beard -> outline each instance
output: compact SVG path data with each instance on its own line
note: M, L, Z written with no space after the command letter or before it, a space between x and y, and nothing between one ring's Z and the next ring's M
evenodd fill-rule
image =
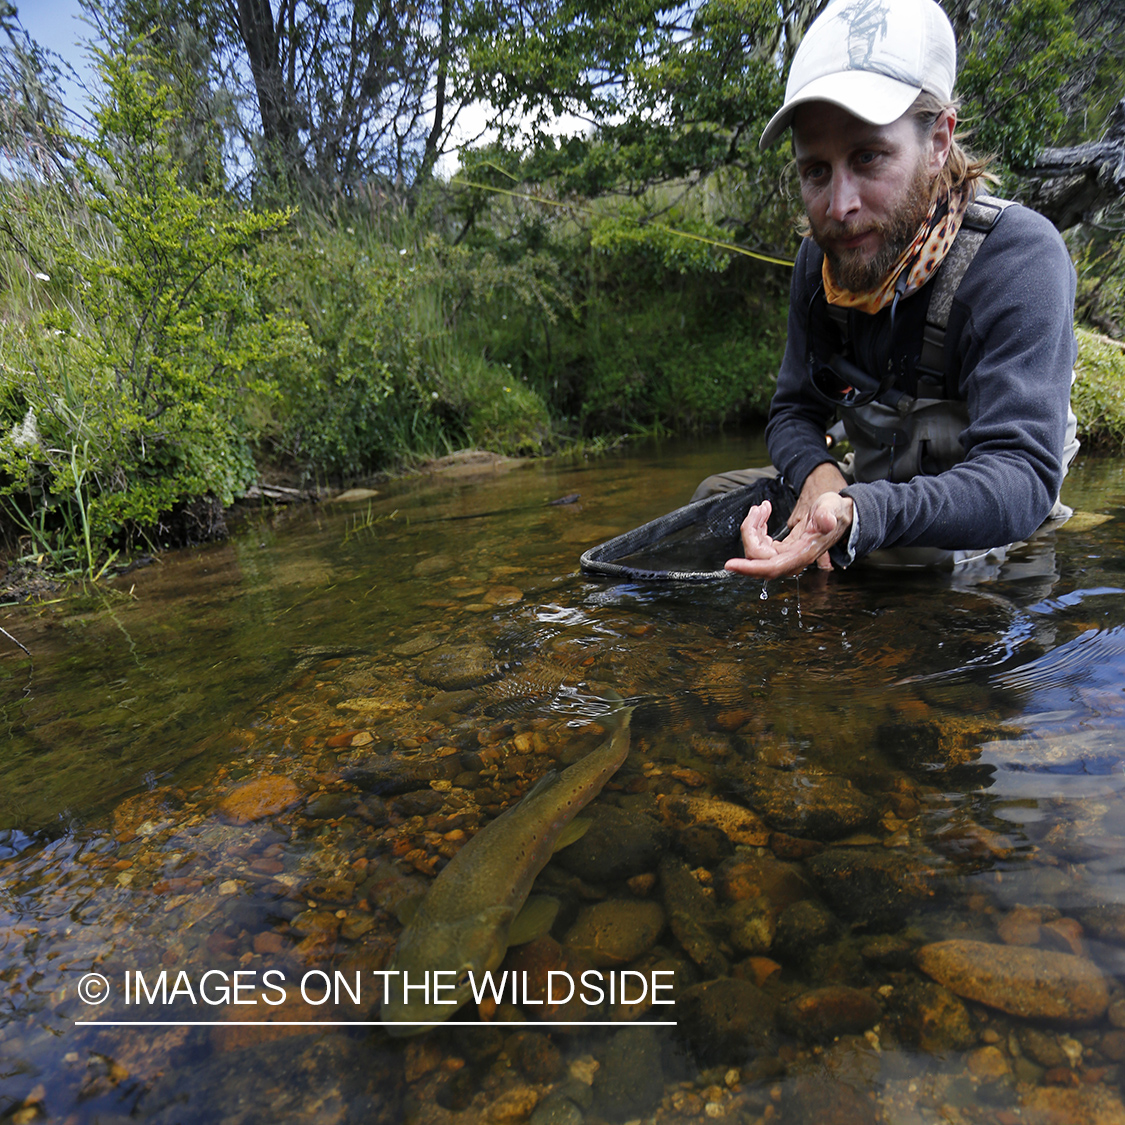
M880 284L905 250L910 246L927 216L932 200L933 179L920 160L900 207L888 220L856 224L828 222L819 226L809 217L809 223L813 239L824 252L837 285L853 293L871 290ZM873 230L882 237L882 244L871 258L865 259L863 250L838 250L833 243L850 239Z

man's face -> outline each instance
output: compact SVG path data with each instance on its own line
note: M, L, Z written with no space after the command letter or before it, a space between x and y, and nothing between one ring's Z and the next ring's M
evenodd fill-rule
M835 281L848 290L859 291L875 287L913 239L930 208L932 183L944 163L948 146L932 135L920 139L913 119L905 116L886 126L870 125L831 103L815 102L798 107L793 120L793 144L803 199L814 239L829 259Z

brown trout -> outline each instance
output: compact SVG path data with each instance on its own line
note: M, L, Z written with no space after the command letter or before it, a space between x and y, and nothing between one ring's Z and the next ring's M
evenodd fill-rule
M542 778L519 802L475 834L439 874L401 934L386 980L381 1017L391 1035L414 1035L426 1029L410 1023L432 1023L447 1020L472 994L473 980L479 989L483 973L499 967L507 951L511 927L528 899L533 882L560 844L560 838L574 818L600 791L629 753L629 727L633 708L622 706L604 720L612 732L603 744L559 774L553 771ZM412 987L433 979L435 971L443 971L439 1004L433 992ZM408 1001L404 999L405 972L411 985Z

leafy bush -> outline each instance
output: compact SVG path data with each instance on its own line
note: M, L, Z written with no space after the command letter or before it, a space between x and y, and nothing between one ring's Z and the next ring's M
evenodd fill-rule
M59 291L50 307L10 331L5 369L0 373L0 461L4 511L34 539L36 550L57 550L76 539L83 568L92 574L105 545L130 540L181 501L211 494L224 503L255 476L245 418L244 397L271 393L270 378L258 376L281 357L308 349L299 325L261 312L260 295L273 278L255 256L259 244L287 224L289 213L241 210L184 185L168 140L177 118L170 88L152 79L142 54L129 50L98 57L106 93L96 109L94 136L68 135L66 141L75 154L73 198L66 214L51 206L58 190L24 183L5 187L20 194L27 229L10 249L41 265L34 272Z

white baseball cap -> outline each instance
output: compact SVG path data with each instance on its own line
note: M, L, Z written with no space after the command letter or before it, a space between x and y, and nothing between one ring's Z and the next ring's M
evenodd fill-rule
M956 43L948 17L934 0L833 0L811 26L796 51L787 82L785 102L766 127L759 142L760 150L770 147L790 124L795 108L809 101L832 102L870 124L887 125L901 117L923 89L950 102L956 74Z

